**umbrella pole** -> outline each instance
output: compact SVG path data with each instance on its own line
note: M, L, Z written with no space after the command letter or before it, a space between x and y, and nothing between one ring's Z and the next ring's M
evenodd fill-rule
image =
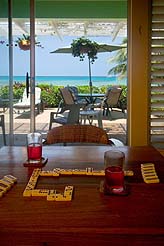
M90 93L90 103L92 104L93 103L92 92L92 85L91 72L91 61L89 57L88 56L89 66L89 79Z

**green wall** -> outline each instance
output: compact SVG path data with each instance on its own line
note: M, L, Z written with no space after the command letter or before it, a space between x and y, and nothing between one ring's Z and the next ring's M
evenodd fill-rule
M52 1L41 0L43 1L36 0L36 17L39 18L118 18L122 19L123 18L127 18L127 0L117 1L62 1ZM13 0L13 18L29 18L29 6L30 0ZM7 18L7 6L8 0L0 0L0 18Z

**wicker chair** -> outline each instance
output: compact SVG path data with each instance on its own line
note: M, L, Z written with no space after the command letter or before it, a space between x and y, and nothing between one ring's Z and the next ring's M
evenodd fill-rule
M48 132L45 144L49 144L64 143L66 146L66 143L86 143L103 144L112 145L111 141L108 138L108 136L106 132L101 128L91 125L65 125L53 128Z

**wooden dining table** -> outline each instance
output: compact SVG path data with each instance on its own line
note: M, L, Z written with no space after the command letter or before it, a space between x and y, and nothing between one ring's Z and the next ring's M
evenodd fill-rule
M48 189L52 187L58 191L62 191L66 185L74 185L74 194L71 201L47 201L45 197L24 197L23 192L35 167L24 167L27 157L26 146L5 146L0 149L0 180L4 176L10 174L17 178L17 182L4 196L0 198L0 245L5 246L46 246L58 245L85 246L102 246L106 245L123 246L127 245L132 246L164 245L164 158L154 147L148 146L142 146L132 147L124 146L120 147L104 146L43 146L43 158L48 158L48 161L42 169L51 171L55 168L70 169L84 169L90 167L96 170L104 170L104 151L120 150L125 153L125 160L124 169L134 171L134 176L125 177L125 183L129 188L129 193L127 196L107 195L100 191L100 183L104 180L104 176L78 176L40 177L36 185L38 189L43 188ZM154 163L156 172L160 180L160 183L150 184L146 184L142 178L141 169L141 163Z

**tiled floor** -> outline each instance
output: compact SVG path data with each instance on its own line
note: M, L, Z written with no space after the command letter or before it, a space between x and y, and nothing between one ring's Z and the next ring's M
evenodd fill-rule
M103 116L103 127L107 132L110 138L116 138L120 140L125 144L126 144L126 119L123 113L117 111L113 111L112 113L111 111L112 119L113 120L109 120L109 117ZM29 111L28 111L18 114L14 113L14 133L15 135L14 140L14 144L17 145L25 145L26 143L26 135L30 130L30 115ZM56 109L47 109L42 113L38 115L36 115L36 130L42 133L45 138L46 136L47 130L48 132L50 112L52 111L56 111ZM8 144L9 121L9 115L8 111L6 112L5 113L6 133L7 142ZM0 131L0 143L1 147L3 145L1 128ZM97 121L94 121L94 124L97 125ZM53 124L53 126L57 126L59 124Z

